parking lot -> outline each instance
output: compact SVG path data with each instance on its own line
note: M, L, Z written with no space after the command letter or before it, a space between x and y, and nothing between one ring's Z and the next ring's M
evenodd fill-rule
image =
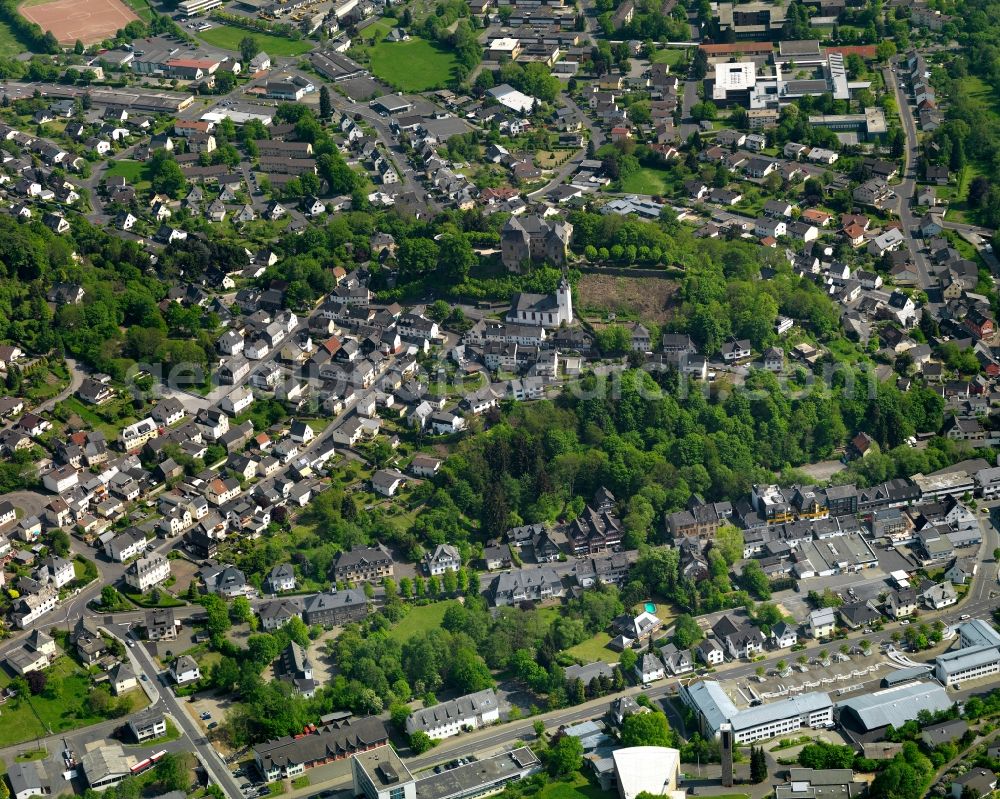
M892 670L887 657L874 645L868 654L864 654L858 646L852 646L847 654L841 653L839 645L830 644L825 661L815 657L805 658L805 663L799 661L804 657L790 650L784 660L785 668L780 671L774 667L767 668L762 676L755 675L735 681L723 681L723 685L738 706L748 706L759 699L769 703L801 692L818 691L829 693L833 699L856 692L865 686L879 683L882 677Z

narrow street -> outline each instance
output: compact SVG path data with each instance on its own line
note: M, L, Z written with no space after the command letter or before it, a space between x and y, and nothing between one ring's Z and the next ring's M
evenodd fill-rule
M899 85L898 74L890 66L882 69L883 80L886 86L891 86L899 110L899 114L906 140L902 181L893 188L896 196L894 209L898 214L902 223L907 247L918 274L920 287L926 290L934 284L925 255L922 252L922 242L915 241L914 234L917 224L917 216L913 213L912 204L916 195L916 171L919 158L919 146L916 125L910 105L903 89Z

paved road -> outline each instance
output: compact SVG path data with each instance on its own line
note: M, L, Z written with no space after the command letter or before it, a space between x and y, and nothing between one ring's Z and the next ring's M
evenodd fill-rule
M193 745L202 764L210 774L212 781L222 787L228 797L238 797L242 795L239 786L221 757L195 723L188 712L169 687L166 672L160 673L154 661L144 646L138 645L131 649L140 668L150 681L155 681L163 686L165 690L159 691L159 701L152 706L167 713L173 717L179 728Z
M908 98L900 87L897 73L890 67L884 67L883 78L886 86L891 86L898 108L906 140L904 165L901 183L893 188L896 195L894 209L898 214L902 223L908 251L917 271L920 287L926 289L934 285L937 281L932 278L925 255L921 252L922 246L914 238L914 232L917 225L917 217L912 210L916 195L916 166L919 159L919 145L916 124Z
M56 405L73 395L80 387L84 379L89 372L81 366L72 358L65 358L65 364L70 376L70 382L65 388L52 398L39 404L33 411L38 414L49 411Z
M390 194L399 194L412 191L425 202L430 213L435 213L441 208L434 199L427 196L427 192L420 182L415 171L408 161L405 151L394 136L389 127L389 117L383 117L364 102L346 102L337 92L331 92L331 98L334 108L351 116L359 115L372 125L379 143L390 156L395 166L401 182L384 187Z
M700 129L698 123L694 120L691 114L691 110L695 104L699 103L698 88L698 81L692 80L685 80L683 86L681 124L677 130L682 140L686 140L688 136Z
M574 156L559 167L548 182L540 188L526 195L530 199L541 197L553 189L562 184L575 172L581 162L586 158L587 148L585 147L578 151ZM595 152L604 144L604 134L602 128L591 119L587 114L573 99L570 95L566 94L562 98L565 106L572 112L573 119L579 122L587 130Z

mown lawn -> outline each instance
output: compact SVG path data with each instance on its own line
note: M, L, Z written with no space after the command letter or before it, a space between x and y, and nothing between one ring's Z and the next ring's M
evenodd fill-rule
M659 50L652 55L651 63L664 63L670 65L671 69L686 62L686 50L683 48L668 48Z
M458 62L456 56L433 43L416 37L404 42L380 42L370 49L371 69L374 75L402 91L423 91L444 87Z
M307 40L294 40L286 37L247 30L233 26L215 24L213 28L198 33L197 36L209 44L223 49L239 52L239 42L246 36L252 36L257 42L261 50L265 52L272 57L279 56L297 56L309 52L314 44Z
M442 601L424 605L412 606L404 618L393 627L389 632L390 637L402 643L414 635L436 629L440 627L445 613L452 601Z
M614 794L603 791L597 786L591 783L584 775L577 773L570 779L566 781L552 781L546 784L538 795L539 799L607 799Z
M617 660L617 653L607 647L611 637L608 633L601 631L590 638L564 651L571 656L582 660L586 663L599 661L610 662Z
M86 708L86 699L90 689L90 680L80 667L66 655L57 659L53 666L47 671L48 685L42 693L16 705L16 700L8 700L0 709L0 747L5 747L36 738L72 730L102 721L102 717L94 715ZM129 693L133 711L142 708L147 701L143 691ZM0 674L0 687L6 686L11 679L5 674Z
M669 190L669 184L666 179L664 171L646 167L642 167L625 178L621 183L621 191L632 194L659 195L666 194Z
M152 19L153 11L148 0L125 0L125 2L143 21L148 22Z
M130 183L134 184L143 179L145 171L145 164L134 160L125 159L116 161L105 172L106 177L123 177Z

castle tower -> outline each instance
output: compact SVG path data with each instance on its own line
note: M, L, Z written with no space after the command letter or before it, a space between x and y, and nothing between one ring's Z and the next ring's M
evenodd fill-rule
M560 282L557 292L557 301L559 317L560 322L564 322L568 325L573 323L573 314L571 288L565 275Z

